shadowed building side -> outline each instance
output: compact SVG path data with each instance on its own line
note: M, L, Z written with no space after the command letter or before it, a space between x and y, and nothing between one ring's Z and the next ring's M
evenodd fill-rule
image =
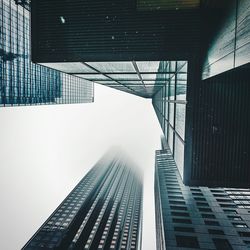
M156 225L157 249L161 250L170 249L168 250L187 249L209 249L213 250L232 249L237 250L244 249L248 249L250 245L250 204L249 199L250 193L249 189L218 188L198 187L189 187L184 185L170 150L168 146L163 149L156 151L155 162L155 203Z

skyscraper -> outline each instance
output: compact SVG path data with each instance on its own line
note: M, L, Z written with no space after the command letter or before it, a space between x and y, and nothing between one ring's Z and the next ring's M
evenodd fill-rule
M30 55L30 5L30 0L1 0L0 3L0 106L36 105L41 104L59 104L80 103L93 102L93 83L79 78L68 75L59 71L48 68L31 62Z
M114 157L113 153L109 152L95 165L79 183L48 219L34 235L29 242L25 245L23 249L31 250L46 249L101 249L141 249L142 215L141 217L142 201L142 181L140 175L133 167L130 162L120 155Z
M215 249L219 250L242 249L248 249L250 245L250 189L245 189L194 187L189 187L184 185L170 150L165 143L165 149L156 151L155 166L155 201L157 250L186 248L199 249Z
M33 17L32 22L32 59L37 63L59 70L133 94L152 99L154 107L185 185L199 185L233 187L249 187L250 179L250 142L249 138L250 110L243 107L250 107L249 91L250 59L250 27L249 22L250 0L191 0L187 1L173 0L169 1L151 0L118 0L86 1L76 0L72 2L65 0L37 0L32 2Z

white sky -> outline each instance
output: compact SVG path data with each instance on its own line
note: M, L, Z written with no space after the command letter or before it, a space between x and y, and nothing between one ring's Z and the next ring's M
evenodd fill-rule
M95 102L90 104L59 105L11 108L0 108L0 157L1 161L0 170L0 205L0 249L9 250L16 250L21 248L87 172L112 145L120 145L126 152L144 171L144 198L143 221L143 250L155 250L154 197L153 192L154 170L154 151L160 148L160 138L161 130L150 100L142 98L95 84Z

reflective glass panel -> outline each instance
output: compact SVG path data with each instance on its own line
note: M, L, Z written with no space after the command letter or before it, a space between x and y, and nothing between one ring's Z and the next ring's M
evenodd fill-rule
M158 72L160 61L139 61L141 62L136 62L137 66L139 70L139 72Z
M178 137L179 136L175 136L175 148L174 157L175 161L180 173L180 174L183 179L183 175L184 159L184 145Z
M179 135L180 135L183 140L184 140L185 136L185 119L186 105L184 104L176 104L176 118L175 129Z
M169 121L172 126L174 126L174 103L169 103Z
M168 137L169 141L168 139L169 146L171 150L172 154L173 152L173 131L171 127L169 125L168 132Z
M100 72L105 73L109 73L109 72L113 73L132 72L136 72L134 67L132 63L133 62L87 62L87 64L91 66Z

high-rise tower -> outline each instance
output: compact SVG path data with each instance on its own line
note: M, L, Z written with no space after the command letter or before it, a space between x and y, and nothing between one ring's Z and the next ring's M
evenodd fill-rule
M23 248L27 250L50 249L137 249L141 249L141 233L142 185L142 181L139 173L134 170L129 162L120 156L113 157L111 152L102 158L87 174L60 205Z
M169 147L165 143L165 149L156 151L155 176L156 233L157 241L157 250L169 249L171 250L183 248L228 250L233 249L248 249L250 245L250 204L249 200L250 194L250 189L215 188L201 187L189 187L184 185L176 165Z

